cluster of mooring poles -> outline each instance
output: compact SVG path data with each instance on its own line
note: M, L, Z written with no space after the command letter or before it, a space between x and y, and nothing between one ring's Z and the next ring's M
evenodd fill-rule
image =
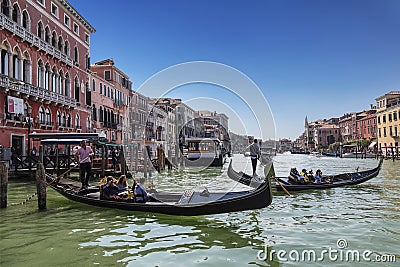
M37 192L33 195L27 199L17 204L24 204L35 195L39 196L38 197L38 210L46 210L46 198L47 196L46 191L47 183L46 185L45 169L43 163L43 146L40 146L39 155L39 160L37 168L35 177L36 181ZM7 208L8 179L8 166L7 161L0 161L0 200L1 198L0 208Z

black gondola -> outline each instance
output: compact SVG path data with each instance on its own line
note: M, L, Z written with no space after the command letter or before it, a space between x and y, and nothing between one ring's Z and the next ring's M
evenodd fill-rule
M232 164L232 159L229 164L229 166L227 172L228 177L229 177L233 180L248 186L250 186L254 188L257 188L261 186L265 181L264 179L260 179L254 178L253 177L242 172L237 172L233 169Z
M50 176L46 176L50 187L67 198L74 201L95 206L119 209L133 211L137 211L184 216L191 216L224 213L263 208L269 206L272 201L271 183L266 183L256 189L238 192L195 192L186 190L185 192L178 194L179 193L156 192L154 197L159 201L143 203L137 203L131 200L108 200L100 199L100 193L98 187L92 187L83 191L79 190L79 184L72 180L63 178L59 179L56 183Z
M346 173L335 175L323 176L324 180L328 180L328 177L330 182L326 182L318 184L314 183L300 183L289 177L275 177L281 183L274 183L273 186L277 191L283 191L282 186L290 192L292 191L313 190L324 189L359 184L369 180L377 176L379 173L383 160L381 159L377 167L373 169L369 170L352 173ZM237 181L243 184L248 185L254 187L258 187L264 183L264 181L255 180L250 176L244 173L234 171L231 163L228 169L228 176L232 179Z

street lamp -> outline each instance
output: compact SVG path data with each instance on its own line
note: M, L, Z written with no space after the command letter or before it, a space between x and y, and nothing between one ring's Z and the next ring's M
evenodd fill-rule
M28 126L28 156L27 154L28 162L28 168L30 172L31 170L31 154L30 141L30 137L31 123L31 117L32 107L28 105L27 106L27 112L26 119Z

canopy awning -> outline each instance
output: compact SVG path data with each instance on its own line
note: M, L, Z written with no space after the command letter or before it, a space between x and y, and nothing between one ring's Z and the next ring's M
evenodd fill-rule
M97 141L93 143L96 145L112 146L119 147L123 145L121 144L110 143L106 142Z
M83 139L98 138L100 134L96 133L30 133L29 136L29 138L36 139L42 139L40 140L47 139Z
M356 144L345 144L347 145L343 145L343 147L355 147L358 145Z
M41 144L44 145L57 145L61 144L68 145L78 145L80 144L82 140L86 140L84 139L43 139L42 141L41 139Z

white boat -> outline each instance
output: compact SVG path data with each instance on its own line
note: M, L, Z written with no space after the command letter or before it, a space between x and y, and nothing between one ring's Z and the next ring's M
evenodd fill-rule
M368 153L366 154L362 152L350 152L342 154L342 158L361 158L359 159L364 158L375 158L375 155L373 154Z
M323 155L319 152L311 152L310 155L313 156L317 157L321 157Z

